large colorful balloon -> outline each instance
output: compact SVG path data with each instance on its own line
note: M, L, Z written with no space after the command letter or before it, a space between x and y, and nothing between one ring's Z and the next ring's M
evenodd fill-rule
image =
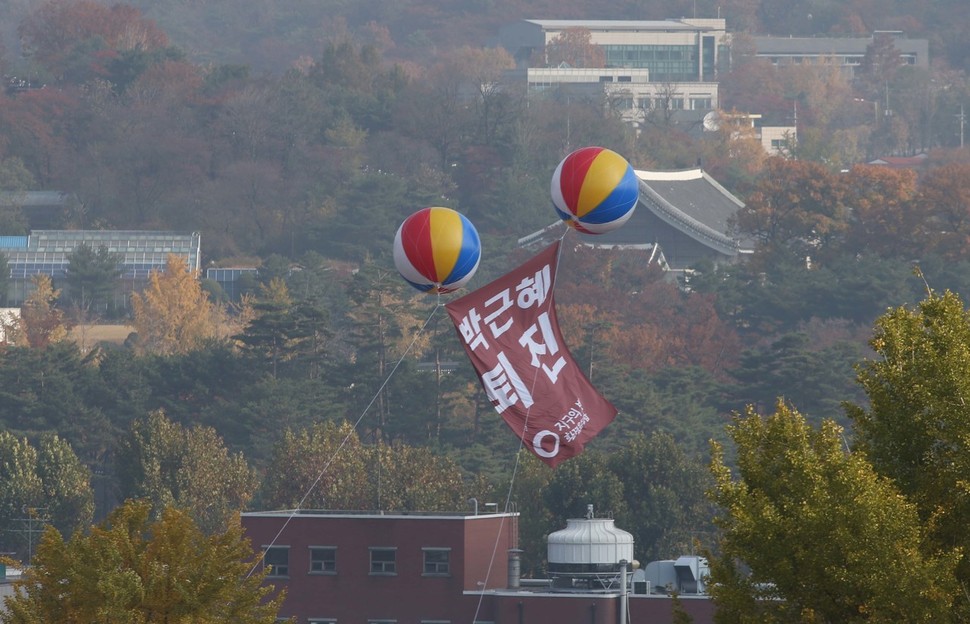
M430 207L419 210L407 218L398 229L394 243L394 262L401 276L417 289L431 293L447 293L459 289L469 281L477 270L481 255L480 238L473 224L464 216L452 209L441 207Z
M559 215L569 226L587 234L602 234L622 226L633 213L639 194L639 182L632 167L622 156L611 150L600 147L584 147L571 153L562 160L552 176L551 193L554 207Z

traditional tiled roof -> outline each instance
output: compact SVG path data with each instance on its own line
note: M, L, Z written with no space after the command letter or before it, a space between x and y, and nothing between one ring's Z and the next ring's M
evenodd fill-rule
M740 246L738 241L729 235L729 220L744 204L731 194L700 168L680 171L636 171L640 181L640 205L647 208L663 221L698 241L725 255L736 255ZM644 239L643 228L636 228L636 212L626 226L614 231L618 233L628 230L626 235Z
M867 164L884 166L899 169L913 169L922 167L926 165L927 154L922 153L911 156L886 156L869 161Z
M752 241L739 238L731 232L730 219L745 205L703 170L695 169L668 171L635 171L640 183L639 203L632 216L621 228L596 236L579 234L580 239L595 246L638 248L650 247L658 238L656 231L658 220L707 248L713 256L732 257L752 251L754 246ZM519 240L521 245L527 245L550 236L558 224L554 224ZM671 261L669 250L664 250Z

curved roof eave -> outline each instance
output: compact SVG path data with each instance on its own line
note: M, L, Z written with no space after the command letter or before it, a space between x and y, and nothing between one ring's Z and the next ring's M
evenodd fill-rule
M650 176L647 172L637 171L640 192L639 203L643 205L659 218L699 242L708 246L725 255L734 256L740 252L738 241L698 221L677 208L652 189L641 173ZM714 181L700 170L692 170L687 173L696 171L698 176L704 176L709 183ZM726 194L733 202L738 203L737 199L730 195ZM716 185L719 189L723 191L721 185Z
M645 210L668 225L715 252L730 257L752 252L745 242L728 236L726 218L728 214L744 207L744 203L736 197L700 168L664 171L634 170L638 180L639 202ZM632 248L648 245L645 241L618 240L609 233L600 238L596 236L594 241L586 241L594 246ZM556 221L548 226L519 239L519 245L528 245L544 239L557 227L565 227L562 221ZM678 199L665 197L671 184L684 189L695 183L700 183L699 189L706 189L692 198L685 196ZM687 208L700 211L696 216L678 205L682 200ZM703 220L705 215L713 220L709 223Z

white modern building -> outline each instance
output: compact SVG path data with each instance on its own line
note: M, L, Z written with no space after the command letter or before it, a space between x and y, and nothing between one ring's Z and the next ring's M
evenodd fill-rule
M615 114L630 122L642 121L644 115L651 110L671 110L710 111L718 108L718 84L713 82L661 83L651 81L649 70L642 68L585 68L555 67L551 68L529 68L510 73L509 79L522 83L523 77L527 81L529 96L533 97L555 92L561 97L575 97L601 100L605 111Z
M719 108L717 76L719 64L727 58L724 46L726 34L724 19L685 19L648 21L574 20L523 20L507 26L500 31L497 43L511 53L516 60L518 70L509 73L508 79L518 83L526 82L530 96L554 91L564 97L600 98L605 111L619 116L629 122L640 122L649 110L708 111ZM568 31L581 29L589 33L590 43L603 48L604 67L550 66L545 54L546 46Z
M695 19L632 21L622 20L541 20L529 19L510 24L500 30L497 43L512 54L520 68L532 65L549 65L541 62L547 45L566 31L580 29L590 32L590 43L604 48L606 68L639 68L649 70L652 81L664 83L699 82L716 82L720 67L726 67L727 56L725 19Z

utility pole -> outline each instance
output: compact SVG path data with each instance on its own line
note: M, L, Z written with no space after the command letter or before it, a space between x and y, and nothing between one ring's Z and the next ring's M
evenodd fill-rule
M33 535L43 532L45 526L50 520L45 514L40 512L46 512L49 508L28 507L24 506L21 511L28 517L16 519L15 520L21 523L25 528L17 530L12 528L11 532L26 533L28 540L28 553L27 564L31 564L33 551Z

